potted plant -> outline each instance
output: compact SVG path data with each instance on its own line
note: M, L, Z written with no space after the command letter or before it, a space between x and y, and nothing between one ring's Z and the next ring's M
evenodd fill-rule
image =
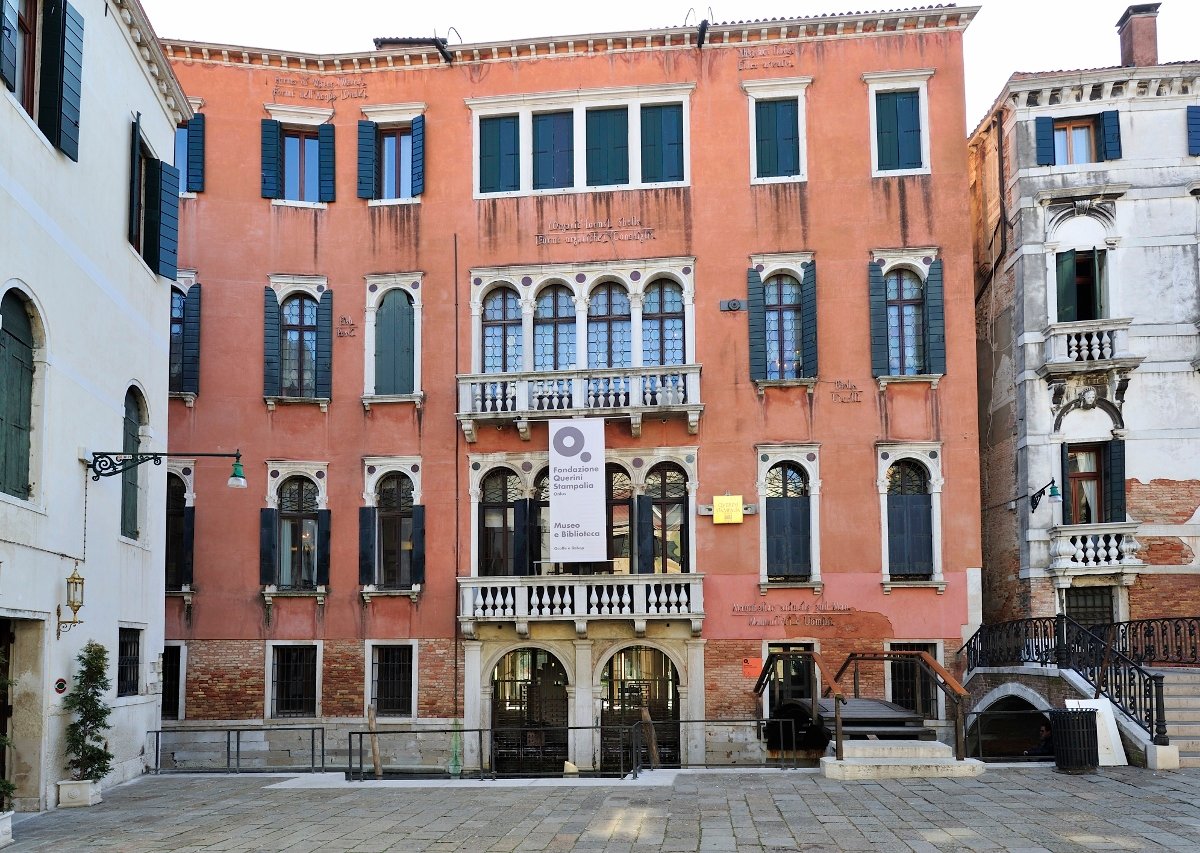
M12 835L11 822L13 814L13 796L15 792L15 784L7 778L0 778L0 847L8 846L13 840ZM0 691L11 705L11 697L10 692L15 681L8 677L8 662L3 650L0 650ZM5 750L12 746L12 739L5 733L0 731L0 750Z
M71 772L71 780L58 782L60 807L86 806L101 802L99 781L111 770L113 755L109 750L105 734L109 728L109 719L112 709L104 700L104 695L112 686L107 674L108 650L94 640L86 644L77 657L78 667L73 688L64 699L64 709L76 717L66 728L67 769Z

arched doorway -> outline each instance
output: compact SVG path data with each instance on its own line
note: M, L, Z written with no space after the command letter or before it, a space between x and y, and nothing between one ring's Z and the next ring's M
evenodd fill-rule
M1046 712L1037 710L1028 700L1018 696L1005 696L992 703L969 722L966 739L967 755L987 761L1021 760L1027 757L1025 752L1034 753L1034 760L1050 760L1054 756L1046 754L1037 755L1040 742L1039 728L1050 723Z
M567 677L563 664L552 654L542 649L524 648L507 653L494 668L492 679L492 766L495 772L510 774L561 772L568 755L568 718Z
M632 755L627 754L622 764L622 749L630 750L630 726L643 720L643 709L647 710L653 723L659 763L665 766L680 766L680 705L678 672L668 656L660 650L644 646L636 646L619 650L606 664L601 681L601 731L602 769L611 771L630 767ZM642 731L640 739L643 762L649 760L648 733Z

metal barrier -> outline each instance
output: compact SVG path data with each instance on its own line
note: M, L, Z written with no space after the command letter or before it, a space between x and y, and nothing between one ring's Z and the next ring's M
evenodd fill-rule
M232 773L297 771L306 769L312 773L325 771L325 727L281 726L259 726L255 727L238 727L186 728L151 731L155 739L153 773L197 773L220 772ZM243 736L249 734L270 734L282 732L307 732L309 736L309 766L292 764L280 765L268 763L253 767L242 767ZM163 735L189 736L202 733L224 733L225 758L224 767L162 767Z
M985 761L1026 762L1053 761L1054 754L1026 754L1030 750L1035 749L1038 745L1031 734L1041 725L1049 723L1048 712L1030 709L1005 711L970 711L966 715L967 739L967 751L970 757ZM998 721L1002 723L1009 721L1018 722L1023 719L1028 721L1023 733L1018 734L1010 731L988 731L988 723ZM989 740L993 744L1000 744L999 748L988 748ZM1013 744L1007 749L1003 744Z

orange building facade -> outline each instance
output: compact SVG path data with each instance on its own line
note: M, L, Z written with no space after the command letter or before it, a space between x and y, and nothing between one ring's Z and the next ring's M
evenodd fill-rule
M666 761L710 761L713 729L672 720L749 720L808 689L800 674L760 704L752 686L770 650L812 648L836 667L849 652L921 647L954 669L958 647L979 622L980 532L971 256L964 120L962 36L975 8L944 8L454 46L418 40L380 40L376 52L326 57L174 41L163 45L201 120L179 132L184 177L170 428L168 603L163 715L181 730L226 722L361 728L372 705L383 727L426 731L396 763L500 762L505 728L564 727L550 758L594 769L614 748L603 731L651 712ZM548 423L573 416L605 419L605 560L579 565L549 559ZM186 452L242 450L249 489L226 493L212 466L194 467ZM904 704L922 689L882 666L872 675L877 693ZM495 734L456 741L438 730L453 726ZM742 512L714 524L727 495ZM729 751L762 749L752 734Z

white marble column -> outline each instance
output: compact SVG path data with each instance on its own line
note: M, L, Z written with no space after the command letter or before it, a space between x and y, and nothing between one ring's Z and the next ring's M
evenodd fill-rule
M463 726L467 731L463 738L463 771L478 770L480 759L479 748L480 742L478 734L468 730L484 728L484 723L482 712L481 670L481 653L482 643L478 641L464 641L463 700Z
M573 728L569 742L569 759L581 769L593 769L593 756L598 754L599 744L593 741L597 734L590 729L594 723L592 715L593 695L592 673L593 665L593 640L574 640L575 659L574 664L576 683L571 697L570 724Z
M688 720L702 720L706 719L705 696L705 659L704 652L706 640L701 639L686 640L687 654L687 694L682 709L684 718ZM703 764L705 759L705 728L703 724L690 724L685 726L686 731L680 733L683 737L683 754L682 759L685 764Z

